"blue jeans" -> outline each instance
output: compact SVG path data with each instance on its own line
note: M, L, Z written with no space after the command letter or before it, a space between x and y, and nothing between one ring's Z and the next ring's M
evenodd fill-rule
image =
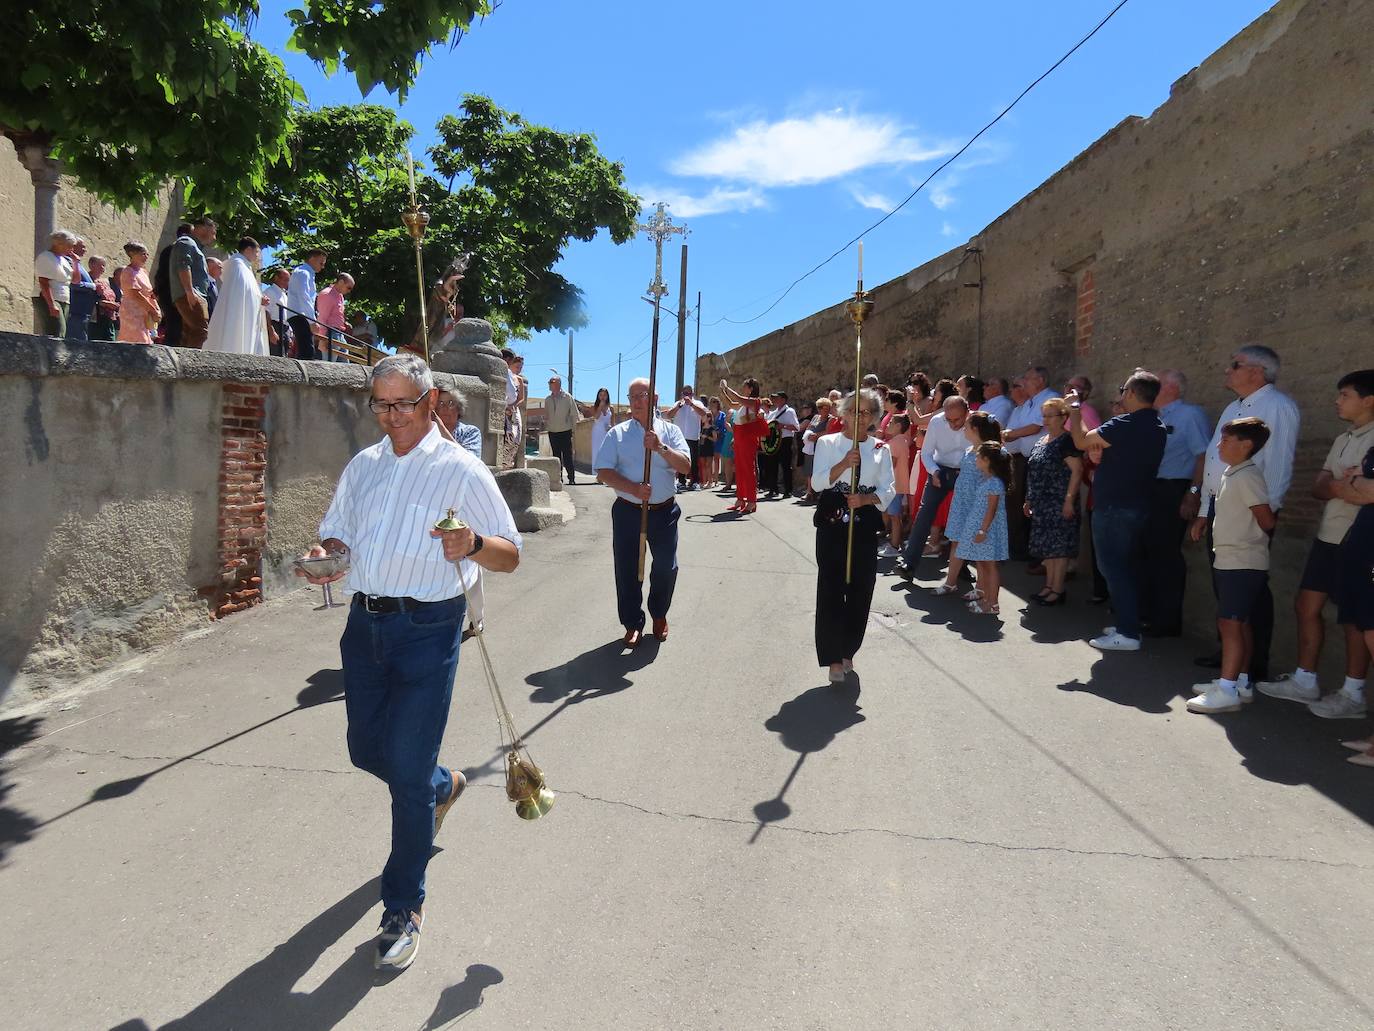
M619 620L626 629L640 629L644 626L643 586L638 579L638 547L641 513L640 507L618 498L612 507L613 553ZM663 509L650 510L648 514L647 542L652 561L648 573L649 588L648 609L651 619L666 618L673 596L677 575L676 557L680 511L675 503Z
M1092 524L1092 538L1096 558L1108 585L1118 633L1138 640L1141 636L1140 597L1143 581L1141 562L1145 532L1149 516L1148 508L1130 508L1111 506L1099 506L1094 509Z
M959 467L939 466L938 471L938 484L936 476L928 476L921 496L920 507L915 518L911 532L903 549L902 557L906 565L914 568L920 560L940 506L954 488L960 472Z
M437 763L448 714L457 665L465 605L463 597L430 604L409 613L369 614L356 594L340 645L343 666L349 755L353 765L381 779L390 789L392 816L391 851L381 877L381 900L387 910L417 910L425 899L425 870L431 853L435 803L447 799L454 785L451 772Z

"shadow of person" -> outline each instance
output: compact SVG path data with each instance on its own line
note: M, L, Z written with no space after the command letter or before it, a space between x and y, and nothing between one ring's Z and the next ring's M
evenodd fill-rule
M339 1025L373 987L373 940L362 941L347 960L310 993L292 990L330 946L357 924L378 901L379 878L372 878L313 919L259 961L248 967L189 1013L162 1026L158 1031L201 1031L208 1028L238 1027L290 1031L327 1031ZM147 1031L148 1023L138 1018L119 1025L113 1031Z
M501 972L495 968L484 964L473 964L468 967L464 980L443 990L433 1011L418 1031L439 1031L482 1005L484 989L503 983L504 978Z
M297 706L302 709L343 699L344 695L344 682L342 669L321 669L307 677L307 686L296 695Z
M782 705L778 712L764 722L765 729L777 734L785 748L799 753L797 760L775 796L756 805L753 811L758 822L750 841L751 845L757 841L765 826L786 819L793 810L783 799L799 773L807 755L824 750L843 731L866 720L858 704L860 685L856 675L851 674L842 686L827 685L810 689Z
M551 703L566 699L571 704L620 692L633 685L626 674L640 670L650 663L657 654L659 642L647 633L637 648L627 651L620 640L609 642L555 667L533 673L526 677L526 683L536 688L529 697L532 702Z
M1140 653L1107 652L1094 662L1086 682L1076 678L1056 685L1060 691L1090 694L1117 705L1135 708L1147 713L1167 714L1171 711L1170 703L1188 688L1185 682L1161 673L1160 664L1143 658Z
M4 861L12 847L30 840L41 825L38 820L21 810L5 802L14 786L4 778L5 769L0 766L0 864ZM39 738L43 721L41 717L27 716L0 720L0 757Z
M991 643L1003 638L1002 619L1005 617L972 613L958 595L936 596L929 591L918 588L914 590L906 590L905 603L912 610L926 613L920 622L931 625L943 625L955 632L971 643ZM1011 596L1004 591L1002 595L1005 600Z

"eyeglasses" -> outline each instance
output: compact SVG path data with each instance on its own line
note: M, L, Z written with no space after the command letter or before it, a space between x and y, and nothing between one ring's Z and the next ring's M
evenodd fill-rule
M1236 360L1232 360L1227 367L1229 371L1235 371L1239 369L1249 367L1246 363Z
M635 400L648 397L650 393L646 390L639 391L634 391L629 393L630 400Z
M437 405L438 408L447 410L452 409L458 409L459 405L457 401L451 400L440 400Z
M427 391L412 401L389 402L370 399L368 406L372 413L380 415L388 411L393 411L399 414L412 414L428 393Z

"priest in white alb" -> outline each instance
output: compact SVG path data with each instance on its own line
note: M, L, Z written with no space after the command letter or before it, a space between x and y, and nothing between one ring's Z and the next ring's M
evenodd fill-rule
M236 253L224 264L217 302L209 324L208 336L203 350L265 356L269 354L267 340L267 316L260 283L255 268L260 258L260 245L250 236L239 240Z

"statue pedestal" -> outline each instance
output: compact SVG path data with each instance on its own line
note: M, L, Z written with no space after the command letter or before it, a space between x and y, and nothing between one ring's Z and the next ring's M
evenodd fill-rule
M482 427L483 441L483 461L491 467L497 466L499 445L503 433L507 366L492 341L492 327L483 319L465 318L460 320L451 334L431 351L430 364L434 371L476 377L486 385L489 397L487 425Z

